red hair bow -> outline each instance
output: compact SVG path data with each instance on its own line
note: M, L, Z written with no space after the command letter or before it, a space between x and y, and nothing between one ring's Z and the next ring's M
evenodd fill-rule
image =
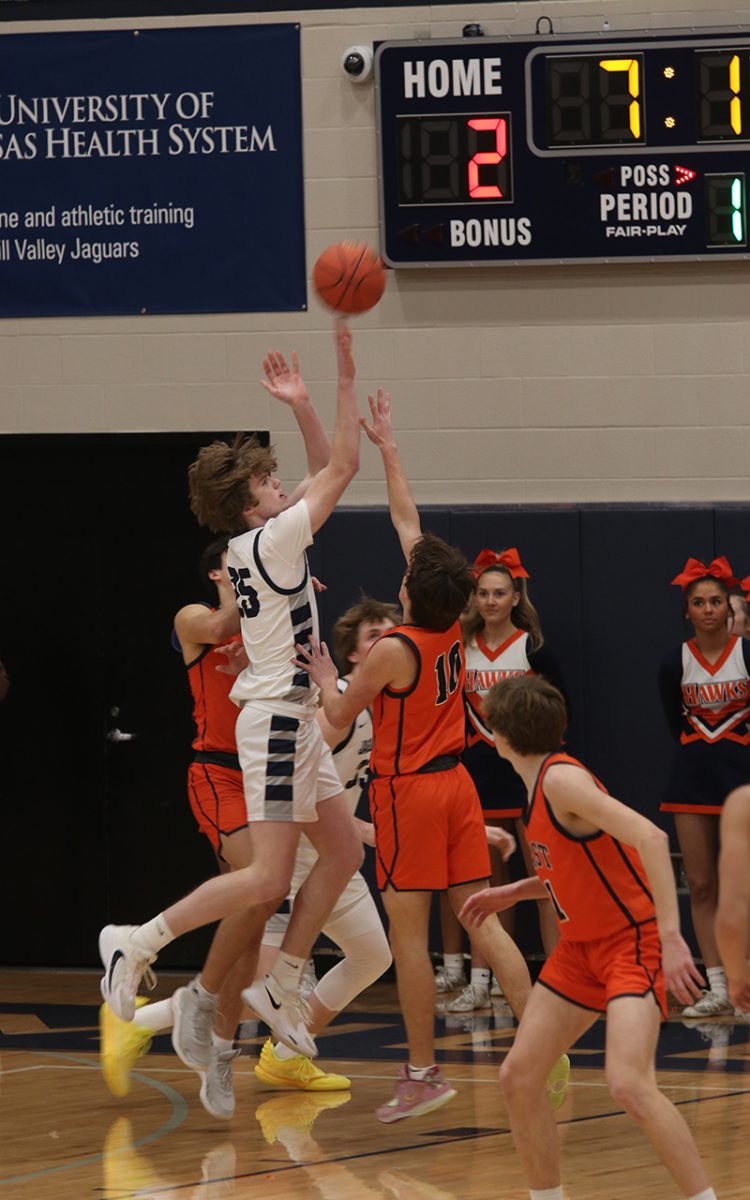
M490 549L484 549L476 558L471 568L474 575L477 579L485 571L497 566L504 568L513 579L520 578L530 578L522 564L516 547L511 547L499 554Z
M688 558L683 571L674 578L670 583L680 586L683 591L692 583L700 579L711 577L721 580L729 587L736 585L737 581L733 574L732 569L726 557L722 556L716 558L708 565L692 557Z
M749 575L739 581L739 586L746 594L746 600L750 601L750 575Z

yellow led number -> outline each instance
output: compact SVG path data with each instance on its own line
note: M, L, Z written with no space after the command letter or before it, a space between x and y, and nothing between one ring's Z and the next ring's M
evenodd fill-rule
M639 61L633 57L629 59L614 59L600 60L599 65L602 70L609 73L616 73L627 72L628 82L628 91L630 98L628 121L630 132L635 140L640 139L641 133L640 78L640 68Z

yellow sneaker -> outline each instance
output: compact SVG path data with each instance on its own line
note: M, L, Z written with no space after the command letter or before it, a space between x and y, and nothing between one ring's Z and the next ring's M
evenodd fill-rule
M339 1107L351 1101L351 1094L334 1094L319 1093L315 1094L280 1096L267 1100L256 1109L255 1116L259 1123L265 1140L269 1145L273 1145L286 1131L293 1130L308 1132L323 1109Z
M124 1021L117 1017L107 1004L103 1004L100 1009L100 1060L105 1081L111 1093L117 1097L125 1097L130 1091L130 1073L138 1058L146 1054L150 1047L153 1034L151 1030ZM136 999L136 1007L140 1007L148 1002L144 996Z
M322 1071L307 1056L297 1055L289 1059L281 1059L276 1054L271 1039L268 1039L262 1049L259 1060L254 1069L256 1077L262 1082L272 1087L280 1089L291 1089L309 1092L323 1092L348 1091L351 1085L350 1080L343 1076Z
M563 1054L554 1065L547 1078L546 1085L547 1094L550 1107L554 1111L561 1107L567 1095L570 1071L570 1061L567 1055Z

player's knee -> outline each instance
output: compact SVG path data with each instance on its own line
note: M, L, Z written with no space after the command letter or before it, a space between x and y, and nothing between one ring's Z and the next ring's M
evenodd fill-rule
M524 1083L528 1081L528 1074L525 1070L520 1056L515 1056L511 1053L506 1058L501 1066L499 1076L501 1087L508 1103L512 1103L524 1088Z
M717 888L716 881L712 874L701 874L690 877L688 881L691 902L699 906L709 904L714 902L717 894Z
M636 1122L643 1122L647 1117L653 1095L654 1089L648 1080L634 1073L630 1069L619 1068L608 1073L607 1078L608 1089L614 1102L628 1114Z
M263 864L259 863L254 864L253 876L248 879L248 892L256 904L261 903L270 907L269 915L276 910L283 899L288 895L291 883L291 871L272 861Z

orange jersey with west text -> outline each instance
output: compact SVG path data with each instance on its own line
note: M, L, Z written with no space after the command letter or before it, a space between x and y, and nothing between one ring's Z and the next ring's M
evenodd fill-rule
M557 763L583 767L577 760L563 753L553 753L543 762L523 817L527 839L535 871L547 890L560 928L561 938L574 941L587 941L604 938L628 927L636 926L655 919L655 911L644 868L638 853L602 831L580 837L566 831L556 818L544 794L544 778L549 768ZM591 774L598 787L606 793L604 786Z
M373 703L373 729L374 745L371 761L372 770L380 777L415 773L432 759L442 755L459 755L464 748L465 728L463 693L465 670L460 623L456 621L447 631L441 632L405 624L388 631L383 637L401 639L412 651L417 663L416 677L410 687L401 691L384 688Z
M193 715L197 733L191 745L196 751L237 753L235 730L238 712L236 705L229 698L229 693L235 681L235 677L219 671L216 667L228 665L226 656L219 654L215 646L210 645L186 667L194 703ZM240 634L228 638L226 642L241 642Z

